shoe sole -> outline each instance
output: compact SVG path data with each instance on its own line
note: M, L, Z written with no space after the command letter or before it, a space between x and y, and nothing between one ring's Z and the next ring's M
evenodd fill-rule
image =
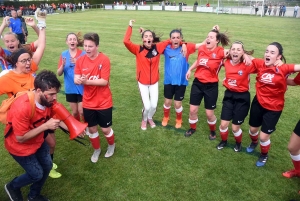
M5 184L5 190L11 201L14 201L11 196L7 188L7 184Z

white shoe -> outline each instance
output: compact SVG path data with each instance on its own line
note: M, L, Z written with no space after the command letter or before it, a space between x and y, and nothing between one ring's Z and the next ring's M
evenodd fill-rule
M114 153L115 147L115 142L113 145L109 145L107 149L107 151L105 155L105 158L107 158L111 157Z
M98 159L101 152L101 149L96 149L98 150L94 150L94 152L91 158L91 160L94 164L95 163L99 160Z

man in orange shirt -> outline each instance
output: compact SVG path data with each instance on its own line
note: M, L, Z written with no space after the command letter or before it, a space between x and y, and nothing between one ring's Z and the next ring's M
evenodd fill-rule
M105 156L106 158L110 157L114 154L115 144L113 131L111 127L112 123L112 96L109 85L110 69L110 61L108 57L101 52L98 52L99 43L100 39L98 33L88 33L84 35L84 49L86 54L77 60L74 72L74 84L83 84L84 88L83 97L82 101L84 118L88 125L88 134L94 150L91 160L94 164L97 162L101 152L99 135L97 127L99 125L108 142L108 148Z
M5 185L5 189L11 201L12 200L24 200L20 189L23 187L31 184L28 196L28 201L43 200L49 200L40 194L43 186L53 165L48 144L45 141L44 136L47 131L56 129L61 125L60 120L51 118L54 114L51 107L56 99L61 85L55 74L53 72L44 70L38 75L34 81L34 87L35 110L34 115L31 119L30 117L32 109L27 93L21 96L11 105L11 109L8 111L7 118L8 123L5 128L5 147L13 158L16 160L25 171L25 173L15 178L10 182Z

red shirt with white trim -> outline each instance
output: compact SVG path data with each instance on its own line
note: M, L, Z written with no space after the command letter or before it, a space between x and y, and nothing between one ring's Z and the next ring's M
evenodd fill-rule
M83 98L83 107L88 109L101 110L110 108L113 106L111 90L109 85L110 69L111 68L109 59L107 56L100 52L98 56L93 60L92 60L86 55L79 58L76 62L74 73L81 76L89 74L89 80L103 79L109 82L107 85L103 86L84 85Z
M255 59L251 61L256 68L258 73L256 79L256 95L258 100L262 107L269 110L274 111L282 111L284 107L284 95L287 89L287 84L286 80L289 75L294 72L294 64L283 64L282 66L278 67L273 66L267 67L263 59Z
M256 72L256 68L251 64L250 66L246 66L245 63L241 62L239 64L233 65L232 66L232 62L229 58L224 62L225 72L225 77L223 81L223 86L225 86L228 90L236 92L245 92L249 90L250 86L250 74Z
M214 83L219 81L218 76L224 57L224 48L222 47L217 47L213 50L208 50L205 45L203 45L198 48L197 68L194 76L201 82L204 83Z

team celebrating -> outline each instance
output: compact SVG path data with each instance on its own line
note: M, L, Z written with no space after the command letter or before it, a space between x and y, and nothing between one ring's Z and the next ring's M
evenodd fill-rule
M164 96L163 115L161 123L163 127L172 124L170 115L173 99L176 114L175 123L175 129L181 128L184 120L182 119L184 98L189 79L195 71L190 93L189 128L183 135L188 138L197 133L198 111L203 98L209 133L208 140L217 140L217 118L214 112L217 106L219 76L221 67L225 67L225 78L222 83L225 88L221 113L219 130L221 142L215 147L220 151L228 145L229 123L236 142L234 152L242 152L242 131L241 127L250 109L249 122L249 135L252 142L245 150L250 153L260 144L260 155L255 165L259 167L266 165L271 142L269 137L276 129L276 125L284 107L284 95L287 89L287 85L300 85L300 74L293 79L287 77L292 73L300 71L300 64L287 64L283 55L283 48L279 42L273 42L267 46L263 60L252 57L254 51L245 50L243 42L237 41L231 43L227 34L220 32L220 28L217 24L209 31L206 38L200 43L185 42L180 28L171 31L168 40L163 41L151 30L139 29L142 39L142 45L131 43L131 37L135 20L130 20L123 40L125 47L136 57L136 78L143 106L140 128L147 131L148 124L152 128L157 127L153 117L157 109L158 98L159 68L160 55L164 55ZM24 169L25 173L13 179L5 185L5 189L11 201L24 199L20 188L31 185L28 197L30 201L45 201L50 200L41 194L42 188L48 176L52 178L58 178L62 176L57 170L58 166L53 162L56 142L55 130L59 128L68 129L65 123L57 118L53 106L57 101L57 94L61 88L61 84L55 75L64 76L64 83L66 99L70 106L72 116L79 121L86 122L88 126L80 136L88 135L89 139L94 150L90 160L95 164L99 159L101 152L98 124L107 141L108 146L104 158L113 157L115 150L115 136L112 126L113 119L112 114L113 105L112 94L110 87L110 74L111 66L109 57L99 50L100 38L97 33L85 33L82 38L80 33L69 33L66 37L67 50L63 51L60 55L56 74L47 70L43 70L36 74L46 46L46 14L38 9L35 14L38 24L31 18L26 18L25 22L34 29L38 36L38 40L27 45L22 45L14 32L5 33L3 38L6 49L0 48L1 64L3 70L0 75L0 93L13 98L20 92L29 91L15 99L7 113L7 122L5 128L5 148L18 164ZM288 148L295 168L282 174L285 178L300 177L300 120L292 133ZM250 74L256 74L256 94L251 103L249 90ZM1 34L9 25L9 17L5 17L0 28ZM189 66L189 56L198 50L197 60ZM223 47L230 45L229 50ZM82 45L84 50L79 49Z

